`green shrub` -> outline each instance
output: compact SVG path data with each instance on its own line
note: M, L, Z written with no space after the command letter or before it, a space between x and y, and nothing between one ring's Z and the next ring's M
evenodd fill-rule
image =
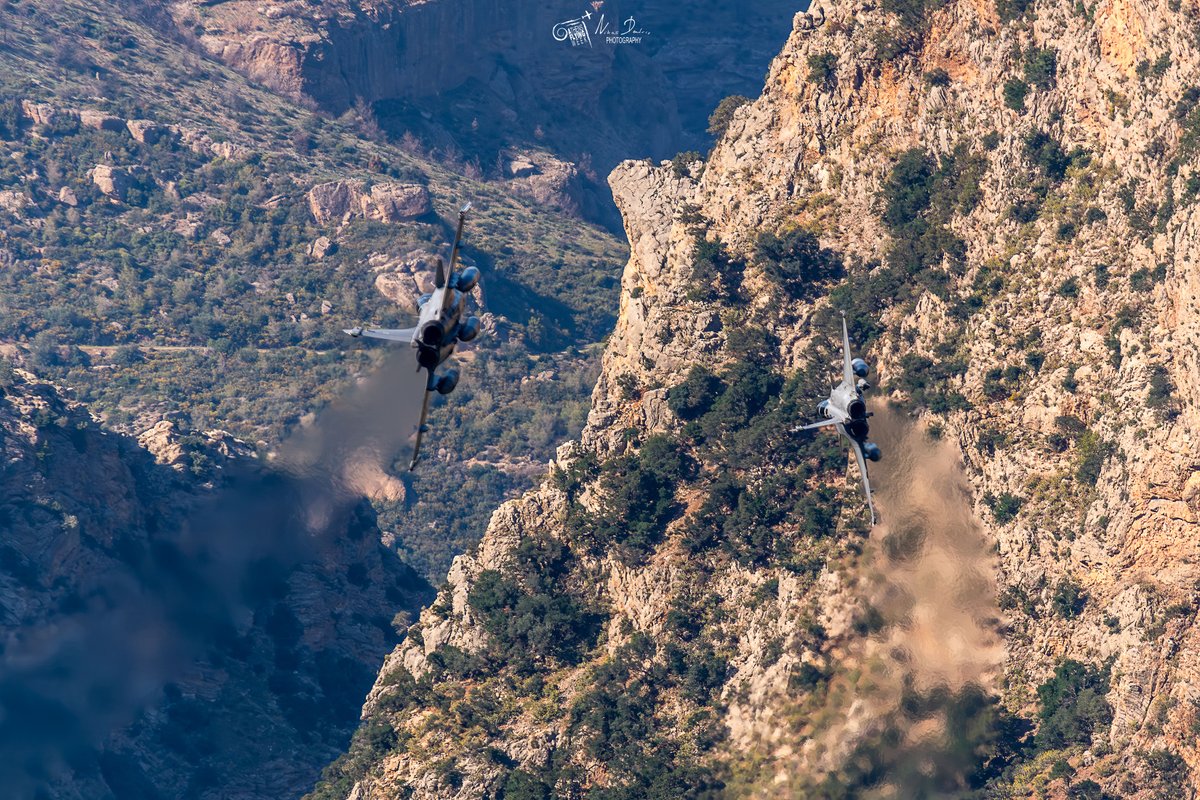
M1105 697L1109 689L1109 676L1107 668L1103 672L1091 666L1072 660L1065 660L1056 669L1053 677L1038 688L1040 726L1035 737L1038 751L1059 749L1075 745L1090 746L1094 731L1112 723L1112 710Z
M621 391L620 395L622 400L629 401L634 401L641 397L642 391L637 377L632 373L623 373L617 376L616 381L617 386Z
M1025 138L1025 153L1046 176L1055 181L1059 181L1064 178L1068 167L1072 165L1072 160L1062 148L1060 144L1048 134L1043 131L1034 131Z
M1016 111L1023 111L1025 107L1025 100L1029 91L1029 85L1020 79L1013 78L1006 81L1003 90L1003 94L1005 105L1009 108Z
M942 87L949 86L951 82L951 78L948 72L942 68L936 68L925 73L923 77L924 82L927 86L934 87Z
M671 162L672 171L675 176L680 177L687 177L691 175L691 169L693 164L698 161L703 163L703 158L699 152L695 151L684 151L675 155Z
M914 149L901 154L880 192L885 205L883 218L894 238L888 251L888 263L906 274L918 278L918 282L942 296L946 296L945 277L940 268L943 258L948 257L953 267L965 263L966 244L949 230L948 224L955 214L968 214L977 206L982 196L981 181L988 167L987 158L971 153L968 143L962 142L938 164L922 149Z
M687 453L671 438L662 434L656 434L647 438L639 450L638 457L641 468L672 484L695 477L695 463Z
M1025 81L1029 84L1044 89L1052 89L1055 84L1057 68L1057 52L1051 49L1033 49L1026 53L1023 69Z
M618 649L610 660L594 669L588 682L589 690L571 707L570 723L572 734L582 737L586 754L603 762L619 782L607 787L595 786L587 796L594 800L673 800L681 797L716 800L724 795L724 782L711 768L696 766L695 758L720 740L720 732L705 733L704 714L694 716L695 729L688 732L689 748L684 749L673 736L665 735L656 712L661 703L661 688L682 678L685 683L692 679L709 686L715 678L706 673L711 655L678 651L667 654L668 666L659 662L656 644L645 634L635 634L629 642ZM683 671L672 676L672 666Z
M830 52L812 54L808 57L809 77L816 84L823 87L829 86L836 78L837 55Z
M896 14L904 26L915 33L922 33L928 25L928 15L942 5L941 0L883 0L881 7L885 12Z
M1142 758L1159 786L1160 790L1159 797L1178 797L1187 796L1191 772L1186 762L1179 754L1164 748L1158 748L1144 754Z
M22 127L24 119L19 100L13 99L5 99L0 102L0 139L11 141L19 140L22 135Z
M700 421L704 437L711 442L720 443L727 436L746 427L748 422L760 413L777 395L782 381L778 374L756 362L742 361L731 365L722 377L726 388L714 402L710 410Z
M704 366L696 365L691 368L683 382L668 390L667 395L667 405L676 416L683 420L688 421L696 419L708 412L725 387L721 380Z
M468 593L468 604L479 616L485 629L491 636L490 649L505 663L511 665L518 674L531 674L539 664L551 663L574 664L594 641L599 631L600 616L567 593L556 590L552 593L538 592L523 588L497 570L484 570L478 577Z
M1176 388L1172 381L1166 368L1160 364L1152 365L1150 372L1149 387L1147 398L1147 405L1152 408L1162 410L1170 410L1174 403Z
M692 279L687 292L687 299L698 302L729 302L738 298L745 266L743 262L729 253L720 239L709 240L703 233L697 233L694 242L692 270Z
M844 276L844 268L840 257L831 250L823 248L815 235L802 229L796 228L779 235L767 231L759 235L755 243L755 263L761 267L769 280L783 288L791 299L802 299L818 292L823 282Z
M509 773L504 782L500 796L504 800L550 800L553 796L553 786L538 776L517 768Z
M1172 61L1170 53L1166 52L1161 55L1152 63L1146 62L1145 74L1153 77L1160 78L1167 72L1171 65ZM1140 75L1142 73L1142 66L1140 63L1137 68Z
M1150 270L1141 268L1131 273L1129 279L1131 290L1142 292L1147 291L1153 287L1153 283Z
M578 521L576 536L596 552L612 547L625 563L633 563L645 557L662 541L666 525L678 515L680 508L675 498L676 486L680 479L691 474L692 462L675 443L662 437L651 437L639 453L612 459L601 467L598 485L599 504L596 513L583 515Z
M890 229L897 231L918 221L923 213L931 205L931 190L935 168L933 161L923 149L912 149L902 154L893 168L882 190L886 205L883 219Z
M739 95L732 95L722 99L709 117L707 132L715 138L720 139L726 132L736 110L742 106L751 102L750 98Z
M1008 492L1004 492L998 496L989 493L983 498L991 510L997 524L1004 525L1014 520L1024 503L1023 499Z
M911 352L901 357L899 364L900 369L892 385L908 394L914 404L928 408L936 413L944 413L968 408L969 404L964 396L950 388L950 381L966 372L966 363L960 360L937 362L927 357Z
M1034 0L996 0L996 8L998 15L1002 21L1007 22L1013 21L1024 16L1027 12L1034 4Z
M1051 600L1054 611L1064 619L1072 619L1078 617L1084 610L1087 600L1087 595L1080 585L1069 578L1064 578L1057 586Z
M1096 485L1103 467L1113 450L1113 446L1109 443L1104 441L1095 433L1088 431L1080 436L1077 441L1078 455L1078 462L1076 468L1076 478L1085 485L1092 486Z
M1041 200L1025 200L1014 203L1010 208L1008 213L1010 217L1019 223L1024 224L1033 222L1039 217L1041 208Z
M1099 784L1089 779L1086 779L1070 785L1067 791L1067 796L1068 800L1112 800L1112 796L1104 792Z

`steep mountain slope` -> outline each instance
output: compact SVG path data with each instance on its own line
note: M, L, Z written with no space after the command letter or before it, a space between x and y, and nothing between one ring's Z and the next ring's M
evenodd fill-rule
M1197 667L1196 467L1195 158L1200 125L1200 66L1193 4L1107 1L1079 6L955 0L831 6L798 21L758 100L739 110L712 155L687 176L670 167L627 162L609 177L632 245L618 317L581 443L562 448L550 481L499 509L477 551L456 560L448 585L383 668L350 753L331 767L314 797L1030 797L1162 797L1194 794ZM877 476L883 523L867 536L855 471L840 479L844 457L835 441L790 433L828 388L837 310L843 309L890 397L912 413L876 421L887 455Z
M633 5L466 2L433 2L332 0L316 3L234 1L217 4L178 0L168 4L179 28L195 35L203 49L261 82L295 97L308 96L323 108L340 115L360 102L373 106L385 127L401 135L406 129L443 147L451 143L489 173L504 148L547 146L570 161L606 172L619 160L634 154L662 158L702 146L708 112L724 95L753 93L760 87L762 72L783 39L796 5L773 0L739 8L715 1L682 5L650 0ZM590 32L587 45L571 46L554 28L585 13ZM616 32L632 27L644 32L636 43L612 44L600 33L601 15Z
M0 349L78 393L111 427L133 435L180 411L197 430L223 426L267 451L291 428L377 362L381 351L355 345L340 329L365 322L400 324L452 230L448 222L461 202L475 201L466 256L486 272L478 302L487 324L486 348L462 354L475 376L439 415L439 437L429 455L445 465L430 490L420 474L376 502L386 530L433 581L440 581L452 555L479 537L479 522L497 503L530 485L558 442L581 429L598 354L587 347L611 329L622 245L616 238L563 212L515 197L507 187L464 178L461 162L444 162L390 145L358 117L335 121L265 90L196 50L151 4L56 2L0 5L0 135L7 155L0 168ZM443 482L465 488L453 504L441 489ZM430 520L450 528L425 535Z

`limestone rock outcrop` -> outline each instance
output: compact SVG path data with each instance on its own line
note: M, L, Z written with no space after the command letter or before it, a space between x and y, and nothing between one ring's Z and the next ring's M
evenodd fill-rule
M124 200L128 192L137 182L137 177L140 173L140 168L134 167L116 167L111 165L101 164L91 170L90 176L97 189L106 196L118 200Z
M218 466L230 460L247 459L254 457L254 448L249 444L236 438L226 431L218 430L207 431L197 435L179 428L177 421L170 419L163 419L137 436L138 444L154 456L156 463L182 470L192 463L192 456L198 453Z
M389 182L372 184L369 189L363 181L340 180L315 185L308 192L309 207L314 218L320 225L335 222L344 223L356 218L372 219L387 223L392 223L419 218L431 212L432 204L428 189L421 185Z
M592 152L602 170L632 150L664 158L687 146L699 147L709 111L724 95L754 91L761 79L762 70L780 44L795 5L773 0L738 9L715 6L700 14L679 4L648 0L635 9L608 10L608 27L622 28L631 11L647 34L641 43L611 44L598 34L591 46L573 46L552 36L554 27L578 11L528 2L511 4L390 1L363 3L329 0L309 4L231 0L217 4L195 0L174 0L169 6L179 28L198 32L200 44L213 55L267 86L294 96L307 96L337 115L346 112L360 99L367 102L399 100L420 106L459 91L484 115L506 117L507 136L527 136L537 123L563 146L560 152ZM586 9L593 30L601 23L597 9ZM474 58L459 57L462 48L471 48Z
M887 758L854 649L870 638L856 609L872 602L853 560L824 559L813 576L775 566L714 564L695 553L709 519L696 510L719 500L717 476L679 490L685 520L636 563L622 562L622 520L636 510L604 504L605 482L588 483L589 465L619 462L654 435L703 437L666 399L693 366L723 370L735 339L764 330L775 342L761 357L785 375L803 376L823 361L839 307L849 315L887 396L906 405L961 461L974 518L996 559L986 562L1001 603L987 624L1003 643L1003 659L977 679L1011 713L1039 723L1039 685L1051 686L1067 663L1089 664L1106 677L1095 728L1058 752L1072 783L1139 800L1195 790L1198 759L1194 729L1200 658L1196 587L1200 581L1195 442L1200 441L1200 294L1195 155L1200 126L1200 42L1178 3L1102 3L1087 13L1039 3L1017 21L1000 19L993 4L959 0L923 10L919 23L872 3L827 4L800 15L757 100L740 107L701 171L627 161L609 177L631 243L617 328L609 342L582 442L564 447L542 488L497 510L478 550L458 558L446 588L387 663L363 713L369 726L387 721L409 744L383 752L356 777L355 797L383 798L403 789L415 798L484 797L530 775L555 787L639 786L635 768L605 758L621 708L594 705L597 681L618 681L620 698L635 705L662 684L674 638L690 570L702 569L709 625L728 636L718 701L707 707L725 738L715 750L738 797L819 796L823 775L844 789L857 759ZM517 576L548 537L578 550L570 596L600 603L610 620L592 652L566 666L514 673L495 647L513 632L502 627L503 576ZM811 277L792 285L764 249L764 234L796 235L839 257L847 279ZM445 719L435 702L397 692L411 678L439 697L481 710L480 686L502 699L503 714L481 711L456 739L423 721ZM1065 772L1047 760L997 780L1013 796L1067 794ZM737 291L726 299L698 282L698 248L719 242L736 269ZM672 694L640 731L666 753L688 725L670 715L685 701ZM748 470L750 486L772 486L783 468L769 461L721 464L721 470ZM597 515L618 527L617 543L587 549ZM447 783L424 752L454 759L455 780ZM715 513L753 516L765 509L735 501ZM941 237L932 254L912 251L930 229ZM834 714L824 703L841 691L856 702ZM849 542L854 524L842 515L832 536ZM816 250L790 266L813 269Z

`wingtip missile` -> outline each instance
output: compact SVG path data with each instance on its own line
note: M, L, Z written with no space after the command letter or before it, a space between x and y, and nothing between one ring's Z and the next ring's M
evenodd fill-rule
M364 331L363 327L359 326L354 328L344 329L344 333L356 338L361 337Z

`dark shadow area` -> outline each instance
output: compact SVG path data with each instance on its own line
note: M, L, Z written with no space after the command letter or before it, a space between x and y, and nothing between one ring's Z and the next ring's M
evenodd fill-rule
M0 475L0 555L0 617L5 631L0 653L0 782L10 798L136 798L295 797L311 786L323 765L348 745L361 705L384 657L399 640L391 620L396 611L414 614L433 597L432 586L382 545L374 511L356 492L351 459L370 459L363 448L397 451L400 435L376 435L397 426L394 410L385 425L370 415L407 380L407 372L387 366L287 442L273 466L238 458L201 475L158 464L134 440L101 430L44 385L15 386L0 403L6 464ZM45 403L30 440L13 420L33 401Z

